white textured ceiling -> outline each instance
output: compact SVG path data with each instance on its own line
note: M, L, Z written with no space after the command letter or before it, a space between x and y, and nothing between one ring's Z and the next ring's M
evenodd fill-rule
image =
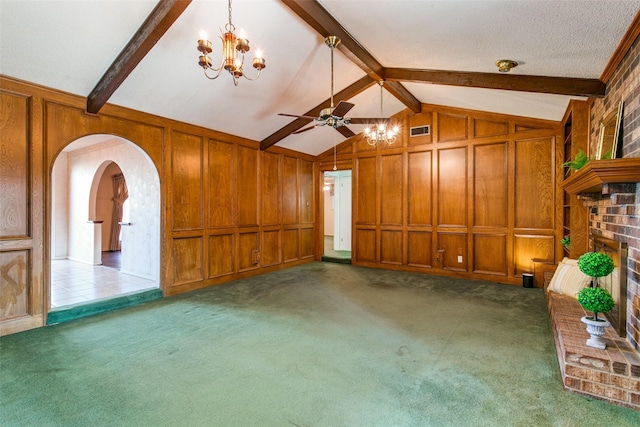
M598 78L639 9L640 0L515 1L380 1L318 0L321 5L385 67L487 72L496 73L495 61L505 57L521 63L512 74L585 78ZM256 82L242 80L236 88L227 74L209 82L197 64L196 42L201 29L207 31L214 45L213 60L219 58L217 34L227 21L227 2L219 1L194 1L153 48L108 101L114 104L260 141L293 120L276 113L303 114L330 96L330 51L319 34L278 0L234 0L232 21L236 27L246 29L253 48L263 48L267 67ZM0 73L86 97L157 3L153 1L88 0L74 1L0 0ZM554 120L561 119L570 97L554 95L412 83L402 83L420 102ZM333 129L321 128L282 139L277 145L313 155L325 151L345 139ZM347 114L352 117L376 117L380 115L380 87L374 86L349 101L357 105ZM335 53L335 93L366 75L337 49ZM406 108L385 90L383 115L389 116ZM357 133L362 127L350 126Z

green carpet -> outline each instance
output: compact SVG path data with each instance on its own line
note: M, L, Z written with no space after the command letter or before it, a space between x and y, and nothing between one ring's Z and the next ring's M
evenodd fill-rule
M0 338L0 425L7 426L526 426L640 426L640 413L563 391L542 290L490 283L317 262L86 318Z

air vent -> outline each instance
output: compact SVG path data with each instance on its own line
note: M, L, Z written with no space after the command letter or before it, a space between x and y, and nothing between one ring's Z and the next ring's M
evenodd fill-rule
M412 137L430 135L430 127L431 126L428 125L424 126L414 127L410 128L410 137Z

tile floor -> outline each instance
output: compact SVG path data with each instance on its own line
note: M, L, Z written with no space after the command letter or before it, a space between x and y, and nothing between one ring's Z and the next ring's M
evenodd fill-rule
M65 306L93 301L99 299L112 297L127 293L149 289L158 288L158 283L152 280L147 279L122 273L116 269L100 266L91 265L69 260L51 260L51 308L54 309Z

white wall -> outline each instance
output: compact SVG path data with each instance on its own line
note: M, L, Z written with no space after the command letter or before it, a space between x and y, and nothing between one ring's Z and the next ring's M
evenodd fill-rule
M91 187L94 178L100 167L111 161L117 163L124 175L129 190L130 218L131 225L122 229L122 260L121 272L135 275L159 281L160 235L160 186L158 174L153 164L143 151L133 144L116 137L112 137L105 142L68 152L67 156L68 182L68 235L67 258L91 264L94 244L93 233L94 225L87 221L100 219L90 217L89 211ZM54 188L58 197L54 198L52 211L58 212L58 203L63 203L61 183L56 182Z
M351 184L352 170L344 170L346 171L325 172L325 177L330 177L334 179L334 192L333 203L334 209L333 214L334 222L333 226L334 250L351 250L351 232L352 216L351 205L352 199ZM324 234L329 235L326 227ZM325 206L325 216L326 214L326 204Z
M68 209L69 205L68 198L68 184L67 153L64 152L59 155L54 164L52 171L52 211L51 244L51 255L52 259L66 259L68 254L67 252L68 242Z
M334 201L333 203L334 196L332 196L330 191L323 191L324 195L324 235L329 236L334 236L334 220L335 216L334 205ZM324 182L331 184L334 184L334 177L328 176L325 172L325 178Z

